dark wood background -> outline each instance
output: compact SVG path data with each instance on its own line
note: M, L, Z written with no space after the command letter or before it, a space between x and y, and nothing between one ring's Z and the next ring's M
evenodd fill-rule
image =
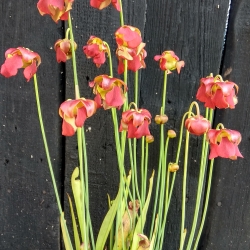
M159 113L161 98L160 94L163 75L153 57L165 50L173 50L186 64L180 75L170 74L168 83L167 112L169 121L166 127L179 131L181 117L195 96L199 83L199 79L212 73L220 74L227 79L239 84L239 102L234 110L218 110L215 115L215 123L222 122L228 128L239 130L243 137L240 149L245 158L234 161L226 159L216 160L208 214L199 249L204 250L250 249L250 195L249 190L250 168L249 100L250 64L250 0L206 0L172 0L146 1L124 1L125 23L138 27L142 33L148 54L146 61L147 69L140 72L140 106L150 109L153 116ZM57 207L55 200L40 133L34 96L33 82L26 83L21 72L17 76L7 79L0 77L0 249L30 249L53 250L62 249ZM58 115L58 107L65 98L73 98L71 61L65 64L57 64L53 47L55 41L64 35L64 23L55 24L49 16L41 17L36 8L37 1L31 0L16 1L11 0L0 2L0 63L4 63L4 53L8 48L22 46L27 47L39 53L43 59L38 71L38 78L45 124L53 163L66 214L69 214L68 203L65 197L66 192L70 192L69 181L71 172L77 164L76 137L62 138L61 133L61 120ZM107 208L106 192L114 196L117 190L118 177L111 119L107 112L99 111L94 117L88 120L85 126L88 144L91 203L91 211L96 234ZM119 26L119 13L111 7L101 11L91 8L88 1L74 1L72 16L75 29L75 39L79 47L77 53L79 78L82 96L93 97L92 92L87 83L99 74L108 73L107 64L98 69L83 54L81 49L91 35L98 36L107 41L115 50L114 33ZM178 249L181 205L181 191L182 169L177 173L177 180L167 224L164 249ZM198 170L197 162L200 154L195 150L200 143L199 139L192 137L191 144L192 150L188 175L187 206L187 221L186 226L189 230L196 193ZM157 167L158 149L155 145L150 148L150 171ZM151 132L157 139L159 135L158 127L152 124ZM173 155L176 151L176 141L170 150Z

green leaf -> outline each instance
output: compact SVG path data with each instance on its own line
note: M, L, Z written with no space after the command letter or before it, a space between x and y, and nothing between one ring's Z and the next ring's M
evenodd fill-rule
M82 240L84 239L85 223L85 219L83 218L82 209L82 202L81 202L83 197L81 196L84 195L81 191L81 183L80 179L75 179L78 178L79 178L79 169L80 168L76 167L73 172L71 178L71 183L74 197L77 213L81 234Z
M105 217L102 223L97 239L96 246L96 250L103 250L104 247L108 236L110 231L119 205L120 197L122 193L122 189L120 184L118 195L117 193L116 199L113 202L111 207Z
M70 207L72 220L73 226L74 237L76 250L81 250L80 247L81 243L80 242L79 234L78 232L77 225L76 221L73 207L71 199L69 195L67 194L68 196Z
M146 217L151 196L153 186L154 170L152 174L152 175L149 181L149 189L146 201L143 208L142 212L138 220L135 228L132 242L132 246L131 246L130 250L137 250L140 238L139 238L138 234L143 232L143 229L146 221Z
M66 224L66 220L64 218L64 214L62 211L60 218L61 227L62 231L63 239L65 247L66 250L73 250L72 244L69 236L68 230Z

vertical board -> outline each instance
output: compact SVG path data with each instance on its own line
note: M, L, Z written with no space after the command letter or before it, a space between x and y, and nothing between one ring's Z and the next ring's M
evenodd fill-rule
M59 215L49 173L38 120L34 91L33 80L27 83L20 69L18 75L8 79L0 75L0 178L0 249L38 249L45 250L52 249L60 249ZM61 37L62 33L61 24L54 24L50 17L41 17L36 7L36 1L30 0L18 1L10 0L0 2L0 21L1 25L0 50L0 64L4 63L4 54L7 49L22 46L26 47L40 54L42 61L37 73L40 92L41 104L51 155L59 190L61 181L62 153L62 141L59 129L58 107L63 91L63 78L61 67L56 63L55 54L52 48L55 40Z
M152 60L155 54L160 54L165 50L174 50L179 57L187 63L179 77L176 72L169 76L167 103L167 113L169 121L165 128L175 129L178 133L182 114L187 110L190 103L195 97L199 84L199 79L212 73L218 74L220 68L229 1L202 1L198 0L180 1L124 1L125 24L129 24L138 27L142 32L148 55L146 59L147 69L140 72L140 107L148 108L154 116L159 113L161 102L161 86L163 79L163 74L158 68L158 64ZM113 129L110 116L108 111L99 110L95 116L87 121L85 126L89 156L89 166L91 201L90 206L95 234L97 233L104 215L107 210L106 193L110 193L113 198L117 190L118 182L117 164L113 136ZM75 39L78 44L77 58L78 62L78 72L82 96L93 99L92 91L88 86L88 82L98 75L108 73L108 64L103 65L100 69L96 69L92 61L86 59L81 50L91 35L98 36L109 43L113 51L115 52L114 33L119 27L119 16L112 6L101 11L91 8L88 1L74 3L72 14L75 31ZM177 181L167 227L165 248L178 249L180 229L182 162L177 177ZM190 224L193 214L191 209L194 205L194 200L196 196L197 180L199 172L197 164L199 160L199 154L195 149L201 144L199 139L192 137L191 146L194 150L191 155L190 160L191 166L188 173L187 214L186 228L190 229ZM66 192L70 191L69 183L71 171L77 164L76 137L66 138L66 175L65 182ZM67 62L67 83L66 94L67 98L74 98L71 62ZM154 144L150 150L150 173L157 165L159 148ZM157 138L159 137L159 128L153 123L151 129L153 135ZM131 74L128 85L129 89L133 89L133 78ZM170 151L175 154L177 145L176 141ZM113 61L115 57L113 53Z
M249 185L250 167L249 157L250 153L249 126L250 115L249 110L249 99L250 93L249 88L250 74L249 76L250 54L250 2L247 0L232 1L225 50L225 54L222 66L223 77L227 80L232 81L239 85L238 102L234 110L221 110L216 113L216 123L222 122L226 128L240 131L242 136L242 141L239 146L239 148L245 159L238 158L236 162L226 159L221 159L217 161L214 168L213 186L209 208L209 212L201 246L201 249L213 250L222 249L250 249L250 235L249 231L250 219L250 198Z
M186 64L180 75L174 73L168 76L168 90L166 108L166 113L169 117L169 121L166 125L167 129L174 129L178 136L182 116L188 109L191 102L195 101L195 97L199 86L199 78L208 76L211 72L215 75L219 73L222 56L223 45L229 5L229 1L201 1L148 1L147 4L145 32L145 40L147 44L148 55L147 68L142 74L141 95L140 101L144 107L149 107L152 112L153 116L160 113L161 96L163 77L163 73L158 69L156 64L153 60L154 55L159 54L165 50L173 50ZM191 136L189 151L189 160L187 178L186 211L186 218L185 227L187 230L186 243L191 229L191 224L193 217L196 196L197 184L199 173L200 153L201 139L195 136ZM181 213L183 162L183 156L180 162L180 169L177 174L175 187L170 207L166 229L165 244L166 249L179 249ZM177 139L172 143L169 155L169 161L175 161L177 148ZM155 159L158 155L159 151L157 147L152 147L151 152L151 167L155 168ZM153 135L159 135L159 130L158 125L151 125ZM199 104L203 115L204 115L204 105Z

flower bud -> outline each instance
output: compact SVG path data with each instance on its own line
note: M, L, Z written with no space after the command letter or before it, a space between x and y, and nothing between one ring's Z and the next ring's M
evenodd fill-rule
M156 115L155 118L155 122L158 124L165 124L168 120L168 116L164 114L162 115Z
M154 142L154 137L151 135L147 135L146 137L146 141L147 143L151 143Z
M179 165L175 163L169 163L168 170L171 172L175 172L179 170Z
M175 138L176 136L176 132L173 130L168 130L168 137L171 138Z

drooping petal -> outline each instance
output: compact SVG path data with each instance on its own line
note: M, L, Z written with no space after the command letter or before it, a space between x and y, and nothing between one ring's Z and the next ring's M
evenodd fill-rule
M4 64L1 67L1 74L6 77L10 77L16 75L19 68L22 68L23 65L22 58L20 55L15 55L12 57L10 57L6 59Z
M201 85L198 90L197 94L196 95L196 99L200 101L205 103L205 107L212 108L210 109L215 109L215 106L211 99L211 97L206 94L206 87L205 85Z
M84 99L86 100L83 100L84 106L86 110L86 113L87 117L91 117L94 113L95 115L96 109L96 102L92 100L88 99Z
M120 3L119 0L112 0L112 4L117 11L121 11L120 7Z
M76 127L82 127L87 117L86 111L85 107L84 107L77 109L77 113L76 117L75 122Z
M120 108L123 104L125 101L125 100L124 96L122 96L121 88L117 86L114 86L113 89L106 94L105 101L106 102L108 106L112 107L116 107Z
M128 127L128 128L127 132L128 130L127 137L128 138L137 138L136 135L137 128L133 125L133 121L129 121L131 122L127 123Z
M229 106L227 102L225 100L223 93L221 89L218 89L215 93L211 98L211 100L217 108L221 109L226 108L230 107Z
M134 112L133 115L133 125L136 127L141 125L144 121L145 115L141 113L137 112Z
M62 127L62 135L67 136L71 136L75 134L76 128L75 124L75 120L74 118L70 118L66 116L65 116L63 120Z
M138 139L142 137L143 136L150 135L149 127L148 127L149 125L148 120L144 120L144 121L137 129L135 133L136 138Z
M56 58L58 63L62 62L66 62L67 61L67 57L65 53L59 48L61 47L57 47L56 52Z
M30 77L31 79L36 72L37 72L37 68L36 63L34 60L31 65L30 65L25 68L23 73L25 77L27 80L28 82L30 79Z

